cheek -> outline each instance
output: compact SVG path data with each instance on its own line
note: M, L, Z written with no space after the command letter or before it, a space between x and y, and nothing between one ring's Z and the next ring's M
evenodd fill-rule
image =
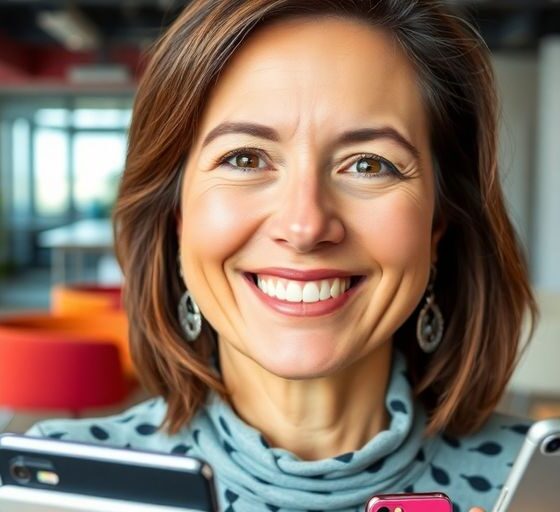
M250 214L245 204L238 196L219 189L210 189L194 198L184 201L183 220L183 238L182 242L187 252L186 258L202 258L206 260L222 260L235 252L245 243L251 232L251 227L255 216Z
M356 228L359 232L362 243L367 243L370 253L380 266L393 267L397 269L402 269L413 264L424 264L425 258L429 255L432 217L432 208L429 202L419 202L412 199L408 193L397 193L374 199L368 206L367 211L361 211L361 219L368 219L360 223Z

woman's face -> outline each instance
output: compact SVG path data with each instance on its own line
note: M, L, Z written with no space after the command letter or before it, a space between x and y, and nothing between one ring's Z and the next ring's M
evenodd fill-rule
M439 233L431 233L434 208L434 181L429 142L427 118L414 70L397 45L386 33L347 19L318 18L284 21L255 32L234 55L212 92L185 169L179 232L185 280L202 312L219 334L221 353L257 363L262 368L280 377L301 379L328 375L355 362L391 339L393 333L413 311L425 291ZM257 282L266 282L264 292Z

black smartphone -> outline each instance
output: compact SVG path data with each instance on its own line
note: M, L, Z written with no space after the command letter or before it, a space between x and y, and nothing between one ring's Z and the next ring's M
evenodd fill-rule
M218 508L212 469L206 462L196 458L125 449L113 448L90 444L8 434L0 435L0 511L6 512L217 512Z

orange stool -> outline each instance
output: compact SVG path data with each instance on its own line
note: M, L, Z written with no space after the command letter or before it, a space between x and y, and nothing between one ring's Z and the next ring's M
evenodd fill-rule
M121 294L121 287L115 286L102 286L94 284L65 284L54 285L51 289L51 312L55 314L72 314L77 313L82 314L100 310L117 310L122 309Z
M100 310L88 314L54 315L47 313L29 313L15 314L8 317L0 317L0 339L12 337L17 334L37 337L42 336L65 336L69 340L78 342L83 339L108 341L115 345L118 350L125 374L131 379L135 380L135 372L130 353L128 339L128 321L124 310L106 311Z

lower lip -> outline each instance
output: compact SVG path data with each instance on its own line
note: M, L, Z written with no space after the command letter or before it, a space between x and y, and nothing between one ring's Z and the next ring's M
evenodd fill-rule
M312 303L300 302L289 302L277 299L266 294L255 284L251 275L246 274L245 278L260 300L266 305L277 312L282 314L291 316L308 317L327 315L341 309L361 285L365 278L361 280L338 297Z

